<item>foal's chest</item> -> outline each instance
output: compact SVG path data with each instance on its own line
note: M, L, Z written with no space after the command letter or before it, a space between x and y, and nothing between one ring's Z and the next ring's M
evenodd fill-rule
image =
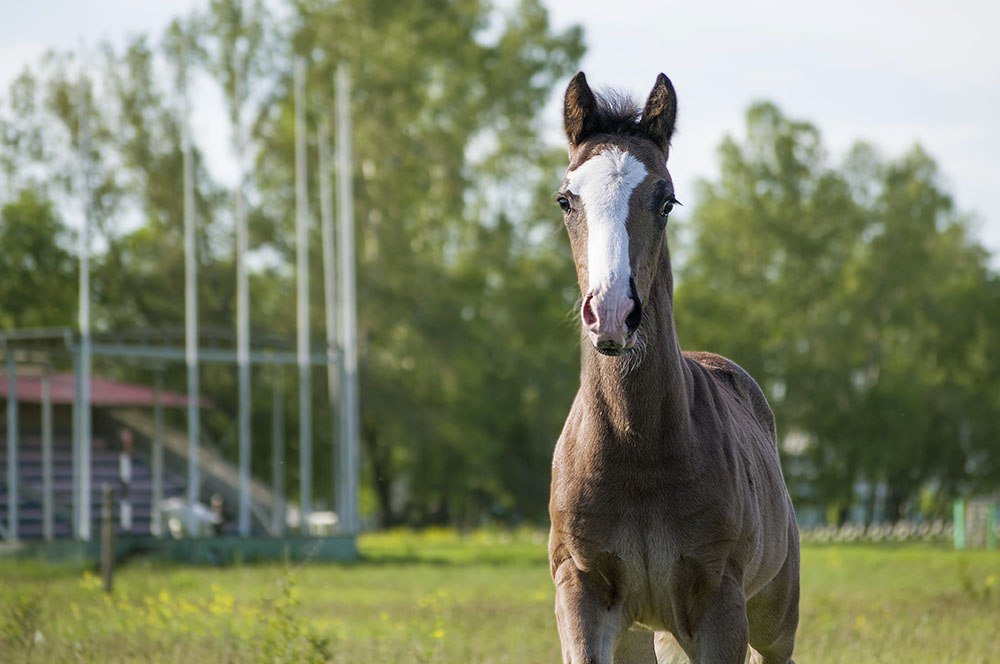
M577 568L607 583L609 595L622 601L630 618L651 626L670 629L675 620L670 597L677 593L686 594L694 585L711 586L721 574L730 552L728 546L719 546L719 533L732 532L735 526L725 500L704 492L690 491L687 485L648 467L631 468L628 478L607 472L564 476L554 483L550 507L553 529L549 548L554 569L570 558Z

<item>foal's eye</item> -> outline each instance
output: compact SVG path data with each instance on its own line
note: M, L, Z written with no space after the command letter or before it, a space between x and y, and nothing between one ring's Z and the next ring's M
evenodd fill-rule
M659 211L659 216L666 218L670 213L673 209L675 205L683 205L673 197L666 199L662 205Z
M556 197L556 201L564 212L568 212L571 207L569 199L563 195L559 195Z

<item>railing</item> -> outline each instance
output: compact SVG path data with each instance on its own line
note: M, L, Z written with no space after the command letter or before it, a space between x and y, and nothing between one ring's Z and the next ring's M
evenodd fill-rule
M800 529L801 542L818 544L831 543L844 543L915 542L952 543L954 536L954 528L952 523L939 519L932 521L902 521L895 523L869 524L870 525L848 523L838 527L833 525Z

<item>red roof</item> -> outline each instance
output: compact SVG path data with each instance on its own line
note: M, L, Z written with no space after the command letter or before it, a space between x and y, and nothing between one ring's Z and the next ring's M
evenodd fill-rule
M92 405L98 407L147 406L152 407L154 403L154 390L144 385L121 382L92 375L90 382L90 392ZM73 404L75 392L74 375L69 373L57 373L51 375L51 392L52 402L56 404ZM17 401L27 403L41 403L42 380L40 374L17 376ZM163 407L185 407L189 402L185 395L163 389L161 396ZM4 374L0 374L0 399L6 399L8 395L8 377ZM200 401L200 407L205 407L209 402L203 397Z

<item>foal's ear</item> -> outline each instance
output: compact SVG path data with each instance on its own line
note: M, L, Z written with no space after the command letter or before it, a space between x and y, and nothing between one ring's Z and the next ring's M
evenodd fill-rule
M564 105L564 129L571 149L596 130L597 120L597 105L595 97L587 82L585 75L582 71L575 75L569 84L565 94Z
M642 116L641 125L646 134L663 150L667 150L674 130L677 108L677 100L675 91L671 82L664 74L660 73L645 105Z

